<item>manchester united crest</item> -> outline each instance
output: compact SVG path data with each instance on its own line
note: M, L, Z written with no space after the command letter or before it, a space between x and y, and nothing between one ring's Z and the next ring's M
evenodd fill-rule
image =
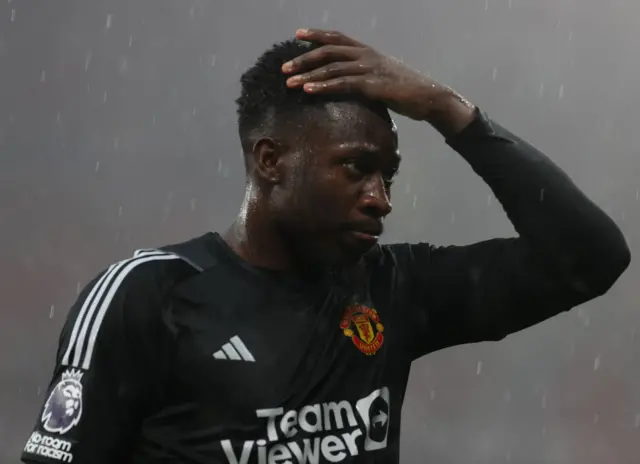
M374 355L384 343L384 327L376 310L362 305L352 305L347 307L343 315L340 326L345 336L349 337L357 348L366 355Z

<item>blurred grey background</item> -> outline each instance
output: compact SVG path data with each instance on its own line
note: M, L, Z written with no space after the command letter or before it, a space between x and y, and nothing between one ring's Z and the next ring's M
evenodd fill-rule
M597 464L640 463L640 347L638 299L640 220L640 103L639 2L632 0L455 0L438 1L324 0L81 0L1 0L0 11L0 288L3 299L0 320L0 464L14 463L37 416L52 367L59 330L79 287L112 261L128 256L134 248L179 241L211 229L222 230L233 218L243 194L243 170L233 108L241 72L271 43L291 37L297 27L316 26L342 30L405 60L459 90L497 120L550 155L623 227L637 259L609 295L501 343L459 347L434 354L416 363L404 411L402 464L530 463ZM487 188L430 128L399 118L404 164L394 192L395 210L386 240L461 244L515 233Z

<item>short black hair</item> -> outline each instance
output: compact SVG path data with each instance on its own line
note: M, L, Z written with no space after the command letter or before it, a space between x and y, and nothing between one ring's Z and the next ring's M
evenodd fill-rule
M318 48L323 45L295 39L291 39L276 44L259 56L254 65L241 76L241 95L236 99L238 122L238 128L243 149L246 153L251 149L252 137L256 130L268 123L273 123L281 117L287 117L311 107L319 107L327 102L336 101L357 101L364 100L354 96L320 95L306 93L300 88L290 88L286 86L287 75L283 73L281 68L283 64L307 52ZM369 105L382 106L371 102L365 102Z

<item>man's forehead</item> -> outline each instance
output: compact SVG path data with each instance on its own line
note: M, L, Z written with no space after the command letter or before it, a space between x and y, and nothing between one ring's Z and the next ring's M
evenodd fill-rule
M322 111L313 115L314 126L321 136L331 139L365 139L372 142L385 143L396 143L397 131L396 125L385 110L377 111L364 105L353 102L330 102L325 105Z

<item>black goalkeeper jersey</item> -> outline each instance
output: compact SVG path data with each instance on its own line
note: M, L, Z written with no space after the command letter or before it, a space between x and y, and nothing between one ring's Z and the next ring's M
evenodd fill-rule
M106 269L84 289L70 312L62 332L51 383L35 427L26 444L22 458L25 462L92 464L185 463L201 464L352 463L398 463L401 410L412 360L448 346L502 338L606 292L629 263L628 248L617 226L598 208L588 200L550 160L478 112L477 120L450 143L491 187L519 233L519 238L496 239L467 246L435 247L426 243L377 246L352 271L313 277L258 269L241 260L215 232L178 245L142 251Z

